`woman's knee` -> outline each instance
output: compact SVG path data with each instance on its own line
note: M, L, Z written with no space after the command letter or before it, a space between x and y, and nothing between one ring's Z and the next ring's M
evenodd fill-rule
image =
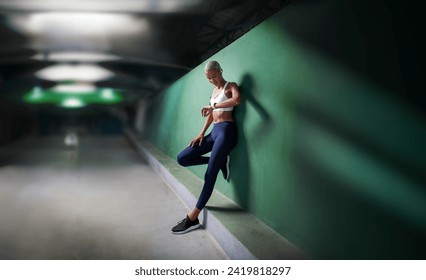
M189 164L187 153L186 155L184 152L180 152L182 153L178 154L177 158L177 162L182 166L188 166Z

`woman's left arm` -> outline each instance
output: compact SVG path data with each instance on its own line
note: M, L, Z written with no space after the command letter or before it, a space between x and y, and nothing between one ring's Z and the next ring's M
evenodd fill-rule
M225 108L238 106L240 103L240 94L239 89L236 83L231 83L229 84L229 88L231 91L231 97L228 99L222 102L218 103L215 104L215 108Z

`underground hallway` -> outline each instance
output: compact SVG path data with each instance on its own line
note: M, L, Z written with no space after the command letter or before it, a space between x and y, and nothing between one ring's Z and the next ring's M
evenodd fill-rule
M224 259L224 255L206 230L199 230L187 235L178 236L171 234L170 229L187 210L181 201L128 142L126 138L119 136L104 137L86 135L67 142L66 137L54 136L24 139L1 151L0 190L0 259L97 259L101 260L140 259Z
M322 0L77 0L73 1L33 0L0 0L0 259L216 259L411 260L426 259L426 131L425 58L421 10L409 3L392 0ZM211 132L212 125L206 130L201 108L212 112L219 122L234 122L238 140L230 155L230 178L225 178L220 171L212 194L200 218L202 228L180 237L169 232L195 205L204 185L206 166L181 167L175 159L194 137ZM215 85L205 66L215 61L219 67L212 69L218 79ZM222 93L221 102L215 102L214 94Z

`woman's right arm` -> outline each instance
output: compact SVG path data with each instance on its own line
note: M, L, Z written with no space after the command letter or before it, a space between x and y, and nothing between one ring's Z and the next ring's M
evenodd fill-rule
M192 140L189 145L189 146L193 147L198 141L200 147L204 138L204 135L209 127L213 121L213 117L212 114L209 114L206 118L206 120L202 129L199 135Z

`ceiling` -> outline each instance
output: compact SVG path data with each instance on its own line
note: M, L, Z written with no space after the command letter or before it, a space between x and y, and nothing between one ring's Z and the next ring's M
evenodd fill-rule
M282 0L102 0L0 0L0 97L13 95L17 99L25 91L36 86L44 88L52 87L60 81L39 76L37 72L49 66L63 64L76 66L81 65L101 66L105 70L113 73L109 77L93 81L98 86L106 86L123 90L126 100L131 101L142 94L155 94L261 22L282 8L286 1ZM80 78L67 78L77 82Z

